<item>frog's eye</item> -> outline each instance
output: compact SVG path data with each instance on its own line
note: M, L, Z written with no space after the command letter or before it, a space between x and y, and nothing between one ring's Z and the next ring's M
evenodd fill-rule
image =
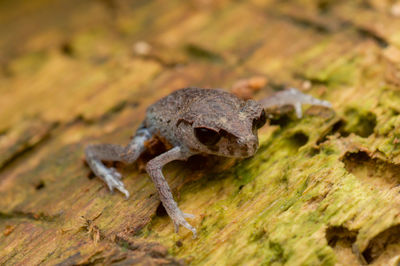
M207 128L201 128L203 127L199 128L195 128L194 131L195 135L198 140L198 141L207 146L211 146L216 144L220 139L221 137L218 132L215 131Z
M262 110L260 117L254 119L253 122L253 129L258 129L265 125L265 124L267 120L266 114L264 110Z

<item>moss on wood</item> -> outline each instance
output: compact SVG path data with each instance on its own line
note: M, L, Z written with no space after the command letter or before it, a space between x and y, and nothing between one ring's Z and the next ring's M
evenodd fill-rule
M0 6L0 62L0 264L150 264L283 265L355 265L359 264L398 265L400 250L399 233L400 115L400 24L397 4L390 1L322 1L318 0L260 1L162 1L40 1L4 1ZM173 162L164 171L181 209L197 216L190 222L198 229L199 237L193 241L190 232L182 228L179 234L174 234L172 223L162 210L154 187L143 170L143 161L131 166L117 165L132 196L126 201L120 193L111 194L100 180L93 179L83 161L83 146L93 142L126 143L143 118L146 107L157 99L179 88L191 86L232 88L237 82L261 76L267 83L254 97L261 98L284 87L293 86L333 104L334 111L314 107L308 108L300 121L290 115L283 115L260 131L260 149L254 157L242 161L195 157L186 162Z

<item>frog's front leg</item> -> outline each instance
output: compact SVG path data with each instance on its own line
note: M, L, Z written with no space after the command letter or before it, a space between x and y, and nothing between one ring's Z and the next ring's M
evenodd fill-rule
M121 175L113 168L107 168L102 161L120 161L126 163L133 163L145 149L145 142L151 138L151 134L147 129L142 127L137 130L136 134L130 143L125 148L119 145L109 144L88 145L85 150L86 160L92 171L105 182L112 192L115 188L122 192L128 199L130 193L125 188L123 183L121 180Z
M302 117L302 104L308 104L322 106L332 108L331 104L327 101L321 100L313 97L309 95L303 93L296 89L292 88L287 90L281 91L267 98L265 98L259 101L263 108L266 109L273 107L279 107L287 105L292 105L295 109L296 114L298 118Z
M183 153L180 147L176 147L162 154L148 162L146 169L151 178L155 185L159 195L162 203L168 214L173 221L175 227L175 231L178 232L180 224L181 225L192 231L194 239L196 236L196 229L189 224L184 218L193 218L193 215L183 213L179 208L177 204L174 199L169 186L163 175L162 170L163 166L168 163L175 160L186 160L191 154Z

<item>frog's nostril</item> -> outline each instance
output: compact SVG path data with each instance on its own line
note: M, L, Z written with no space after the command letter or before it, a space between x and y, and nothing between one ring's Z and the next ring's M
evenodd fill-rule
M241 145L245 145L246 143L246 139L244 138L238 138L237 141L238 144Z

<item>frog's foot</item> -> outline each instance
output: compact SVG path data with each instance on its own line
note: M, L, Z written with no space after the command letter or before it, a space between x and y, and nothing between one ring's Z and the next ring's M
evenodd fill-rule
M122 178L122 175L113 167L108 168L109 170L112 174L114 176L119 180L123 179Z
M302 118L302 105L305 104L315 105L319 106L323 106L328 108L332 108L332 104L327 101L318 99L313 97L313 96L305 94L294 88L292 88L287 91L287 95L291 95L287 98L292 98L293 100L292 104L295 109L296 114L298 118Z
M129 198L129 193L126 189L122 181L121 180L122 177L120 173L115 170L117 169L113 168L108 168L104 175L102 176L107 185L111 192L113 192L115 188L124 194L126 198Z
M317 99L310 95L305 94L294 88L292 88L287 90L281 91L275 94L270 97L263 99L259 101L263 108L266 109L273 107L278 107L288 105L290 105L294 107L297 117L300 118L302 117L302 105L307 104L327 107L328 108L332 108L332 105L328 101Z
M179 231L179 226L182 226L192 231L193 235L193 239L195 239L197 236L197 232L195 228L188 223L185 219L186 218L194 218L195 216L191 214L182 213L180 210L179 212L172 215L170 215L170 216L173 221L175 229L175 232L178 233Z

